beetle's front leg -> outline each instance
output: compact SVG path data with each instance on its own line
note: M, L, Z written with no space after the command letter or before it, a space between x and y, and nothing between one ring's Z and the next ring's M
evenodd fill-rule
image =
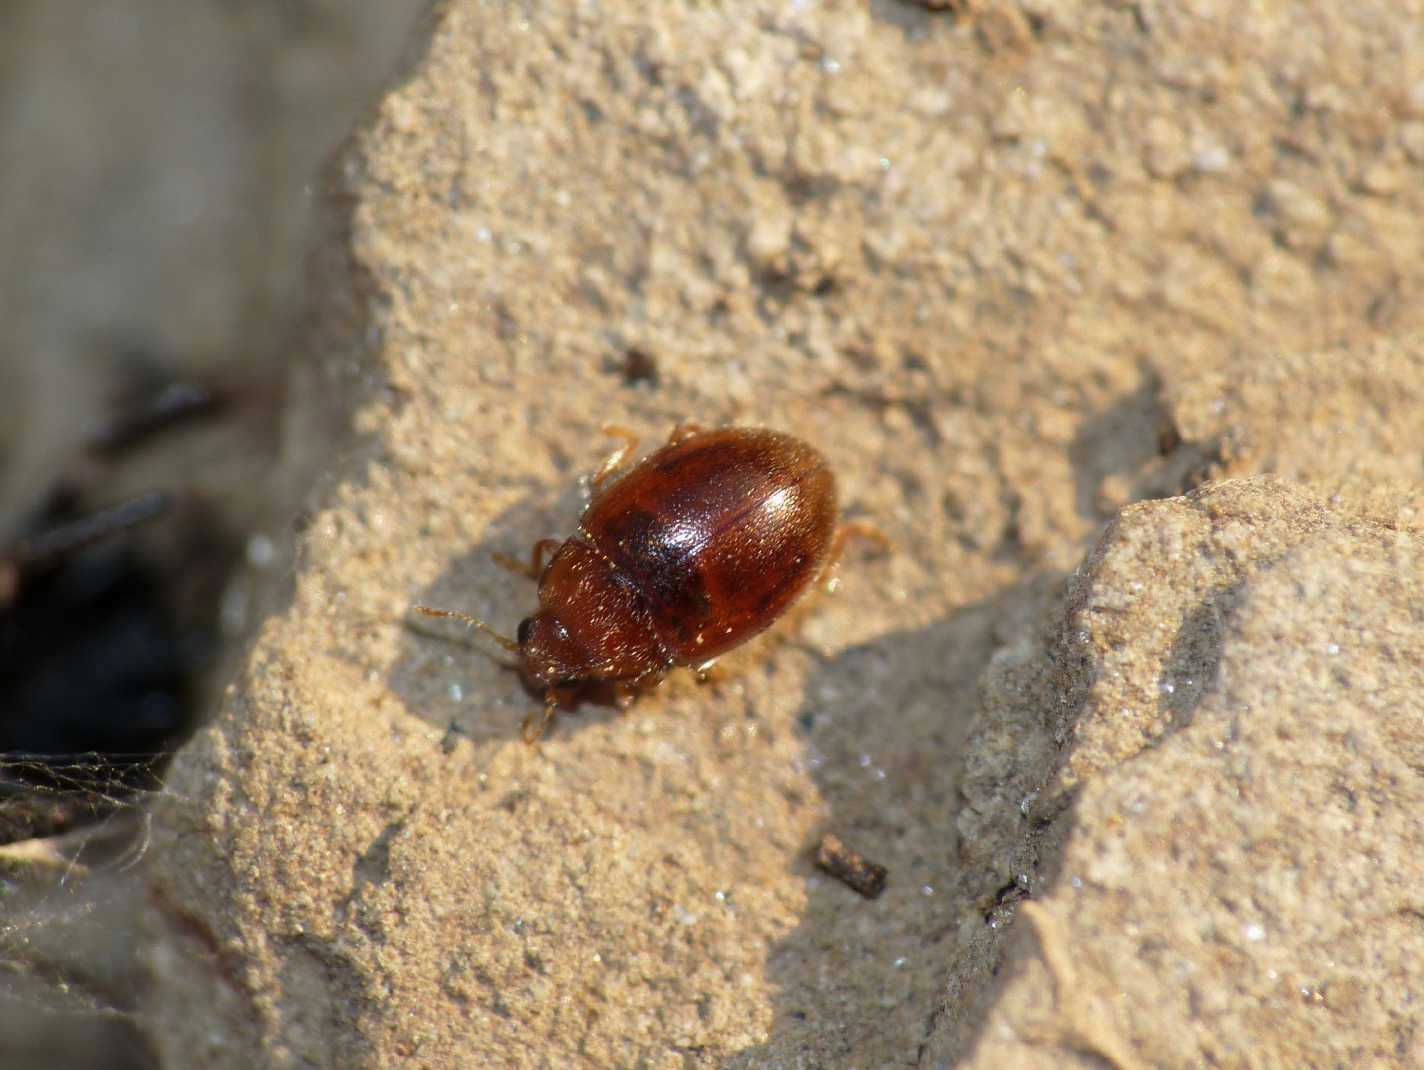
M522 737L525 743L531 745L536 744L555 720L557 712L558 698L555 692L551 690L546 694L544 705L540 712L532 712L525 718L522 729Z
M552 557L562 544L558 539L545 538L535 542L532 549L530 562L526 565L507 555L496 551L491 555L496 562L509 570L528 577L536 581L541 577L544 563L543 558L546 553Z

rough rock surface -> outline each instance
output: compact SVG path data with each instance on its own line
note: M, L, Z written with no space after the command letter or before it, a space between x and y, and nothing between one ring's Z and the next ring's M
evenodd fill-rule
M1066 702L1035 705L1038 735L1055 738L1061 757L1025 808L1042 853L1044 893L1021 908L1003 982L980 999L979 1040L965 1066L1158 1066L1415 1065L1424 1059L1423 981L1417 963L1424 927L1419 807L1424 804L1424 538L1340 514L1286 484L1259 479L1219 483L1181 499L1130 506L1112 525L1071 585L1054 655ZM1005 785L1024 773L1024 757L1003 738L1003 720L980 748L977 782ZM1003 654L998 680L1050 659L1043 647ZM957 1049L947 1031L929 1050L948 1059Z
M1424 528L1424 505L1418 490L1424 482L1424 435L1418 415L1424 406L1424 335L1415 333L1369 341L1355 347L1289 354L1239 365L1228 373L1173 377L1164 392L1171 427L1202 454L1209 456L1208 468L1215 476L1267 472L1309 487L1338 507L1347 507L1391 526Z
M1419 4L1268 7L978 3L957 18L899 3L487 4L455 0L438 15L425 57L340 162L307 378L294 396L291 450L331 459L297 537L293 598L266 626L215 722L176 762L146 870L152 1038L164 1066L945 1066L957 1059L1245 1060L1244 1039L1284 1058L1317 1043L1407 1063L1411 966L1424 949L1407 880L1418 772L1410 763L1409 653L1419 651L1416 514L1421 428L1406 418L1419 358L1424 81ZM565 717L537 750L517 740L530 698L477 641L410 621L412 602L460 607L509 629L533 594L488 558L571 528L608 419L655 439L686 418L777 425L825 449L851 512L875 517L895 542L890 556L851 555L842 588L735 655L712 687L677 679L624 715L592 708ZM813 870L810 850L827 830L889 868L888 890L868 903ZM1118 509L1217 477L1269 470L1335 497L1327 501L1277 483L1237 483L1123 513L1065 593L1063 579ZM351 441L304 430L303 412L359 404ZM1163 592L1115 614L1088 611L1141 585ZM1349 712L1353 735L1330 728L1321 693Z

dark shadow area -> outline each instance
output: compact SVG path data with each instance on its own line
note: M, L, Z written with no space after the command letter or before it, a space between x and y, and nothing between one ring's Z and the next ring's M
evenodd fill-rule
M164 506L146 540L133 533L99 533L102 544L71 547L38 560L26 551L58 532L86 528L94 515L49 514L31 538L21 540L1 561L13 564L11 597L0 604L0 754L62 766L76 756L134 769L134 788L154 788L150 774L162 770L155 760L171 752L191 730L198 716L199 677L211 664L218 645L218 600L238 556L236 535L220 527L200 501L177 502L170 496L151 496Z
M1117 399L1115 403L1084 422L1068 452L1075 476L1075 501L1079 515L1095 523L1105 521L1126 504L1186 494L1214 476L1222 461L1220 443L1184 440L1173 419L1171 409L1162 395L1163 385L1159 376L1148 368L1138 388Z
M143 1036L136 1021L108 1018L82 1013L18 1012L12 1004L8 1013L0 1013L0 1026L6 1037L3 1047L5 1070L151 1070L159 1065L157 1056Z
M206 714L226 643L222 625L222 600L241 559L244 532L235 524L222 479L196 479L190 461L214 440L249 440L271 425L276 394L261 384L173 379L171 362L127 356L117 380L125 388L74 458L58 458L38 502L10 503L2 525L18 534L0 549L0 844L8 853L3 884L7 908L0 958L9 979L0 989L0 1017L14 1018L23 1028L0 1030L0 1066L141 1068L155 1065L142 1031L129 914L110 877L132 867L146 849L145 807L163 782L169 760Z
M956 23L956 15L949 10L933 11L923 4L917 3L912 0L871 0L868 6L869 15L876 21L899 27L911 41L929 34L938 22L951 27Z
M1170 714L1173 732L1189 726L1203 697L1214 688L1219 674L1225 623L1234 610L1242 588L1241 582L1221 586L1208 592L1201 602L1187 614L1175 636L1158 681L1159 707Z
M816 783L831 811L824 825L791 863L807 885L807 904L800 923L771 953L767 973L777 989L770 1041L725 1060L723 1070L750 1070L771 1065L803 1065L812 1052L824 1059L817 1066L913 1066L946 997L946 985L959 952L957 932L967 910L979 913L988 932L1003 928L1026 889L973 888L977 877L962 868L957 827L965 743L979 709L977 694L981 673L996 649L1020 627L1035 598L1031 585L1023 583L966 608L925 629L895 633L843 653L809 674L808 697L796 720ZM889 872L885 891L869 900L814 866L817 840L827 832ZM1026 839L1032 835L1027 818L1016 813Z
M1000 999L1001 987L1015 976L1015 963L1022 961L1022 953L1014 954L1027 941L1038 943L1040 936L1030 921L1021 920L1018 907L1025 901L1051 894L1062 873L1063 848L1070 841L1077 821L1077 809L1070 797L1054 808L1052 818L1029 813L1019 825L1017 849L1019 866L1014 877L991 888L984 888L975 903L985 928L970 945L959 945L947 956L944 976L950 980L928 1021L915 1058L906 1064L916 1070L937 1070L957 1063L960 1059L974 1051L993 1006ZM955 1060L954 1064L945 1061L946 1054Z
M1068 453L1076 479L1075 496L1078 515L1093 522L1104 521L1123 505L1143 497L1139 484L1146 469L1158 460L1169 419L1160 399L1161 383L1150 371L1135 390L1117 399L1114 404L1085 420Z

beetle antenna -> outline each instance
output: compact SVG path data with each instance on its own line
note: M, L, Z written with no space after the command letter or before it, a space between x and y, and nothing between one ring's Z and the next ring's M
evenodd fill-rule
M417 612L429 617L454 619L485 633L507 650L517 653L521 650L518 642L500 634L481 620L459 611L440 609L419 605L411 607Z

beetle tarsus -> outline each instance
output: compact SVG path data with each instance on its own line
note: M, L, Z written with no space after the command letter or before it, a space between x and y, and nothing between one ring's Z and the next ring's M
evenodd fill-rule
M888 552L893 544L884 531L869 520L850 520L842 523L837 527L820 573L819 584L829 593L833 593L839 585L837 568L844 555L847 542L854 538L865 539L875 543L882 552Z

